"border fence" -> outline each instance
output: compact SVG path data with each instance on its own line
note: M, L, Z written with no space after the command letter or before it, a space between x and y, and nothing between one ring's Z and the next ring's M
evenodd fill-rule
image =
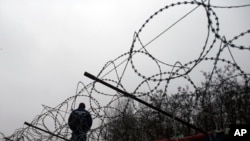
M244 66L244 62L237 62L234 52L248 54L244 60L247 65L250 58L250 44L249 40L250 28L240 32L235 35L228 35L221 33L220 14L217 14L218 10L222 11L224 10L228 11L236 9L250 9L250 3L239 5L228 5L224 6L214 5L212 0L203 1L194 0L192 1L180 1L164 6L150 16L135 33L131 46L127 52L108 62L104 66L95 77L94 81L86 85L81 80L77 86L76 93L53 108L43 104L43 111L39 114L29 123L27 122L22 128L18 129L10 136L6 136L1 133L1 139L16 141L35 141L49 140L53 141L66 140L70 139L71 133L67 124L67 120L70 112L76 107L77 103L84 101L94 120L94 124L88 135L88 139L92 141L111 140L133 140L133 133L138 134L137 140L147 140L151 137L157 139L162 138L167 138L165 134L169 133L168 137L175 137L181 134L187 135L188 134L205 133L212 128L226 128L232 121L249 124L250 120L244 117L244 114L250 113L250 97L250 92L249 88L250 84L249 66ZM190 36L200 36L205 37L203 44L198 47L200 51L198 56L192 55L195 59L182 61L177 60L173 63L169 63L168 60L159 59L157 55L153 50L158 46L158 40L166 49L164 35L168 34L171 28L176 26L186 18L194 13L197 9L202 10L206 24L203 35L193 35L190 32ZM187 6L192 7L186 13L152 37L144 34L145 29L150 31L151 23L158 17L164 17L165 12L180 6ZM234 98L241 101L236 102L232 99L231 103L232 109L234 104L239 107L238 116L233 118L225 105L219 108L226 92L228 97ZM233 81L238 82L237 91L237 97L227 91L218 91L226 84L230 85ZM206 72L203 73L206 81L202 84L196 78L197 73L202 70ZM164 117L161 112L153 110L147 105L141 105L138 99L170 115ZM112 133L116 128L119 133L128 135L126 139L122 137L115 137ZM110 84L118 89L112 90L101 84L98 81ZM159 125L146 125L147 120L156 123L160 121ZM157 131L154 126L161 126L162 124L161 131ZM180 128L187 128L187 130L181 132ZM122 92L131 94L129 96L122 94ZM180 38L177 42L181 42L185 39ZM196 40L190 40L187 42L196 42ZM155 134L150 136L149 131ZM192 26L197 26L200 24L196 21L196 25ZM176 84L182 85L179 88ZM191 51L193 47L188 47ZM215 93L214 89L219 90ZM158 26L163 23L157 23ZM218 112L216 109L222 109ZM219 82L216 80L224 80ZM185 127L183 125L189 125Z

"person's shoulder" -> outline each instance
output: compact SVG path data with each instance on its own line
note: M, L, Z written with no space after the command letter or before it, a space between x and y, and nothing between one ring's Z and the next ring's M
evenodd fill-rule
M74 109L76 110L72 110L71 114L75 115L76 114L82 113L82 110L80 109Z
M90 114L90 112L89 111L85 109L86 112Z
M74 113L78 111L78 109L75 109L74 111L73 109L71 113Z

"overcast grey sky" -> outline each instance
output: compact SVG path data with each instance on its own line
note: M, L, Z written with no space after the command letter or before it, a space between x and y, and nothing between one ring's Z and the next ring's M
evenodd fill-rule
M10 135L16 129L22 127L24 121L31 121L35 116L41 112L43 104L51 106L55 106L69 97L75 94L76 85L78 81L91 82L82 75L86 71L97 74L106 62L115 58L125 52L129 51L134 32L138 30L145 20L156 11L166 5L177 1L171 0L128 0L124 1L118 0L0 0L0 120L0 132ZM167 62L172 64L177 60L184 61L194 59L194 56L199 54L205 35L202 34L206 28L206 19L204 11L198 10L177 26L175 30L171 30L162 40L155 42L155 46L160 46L160 48L149 48L152 54ZM240 9L225 9L216 11L219 17L221 29L221 34L226 35L231 38L250 29L249 7ZM146 43L161 31L165 29L194 7L187 7L183 6L161 15L155 20L150 23L141 36L142 40ZM245 62L249 58L249 53L233 52L236 59L246 70L250 71L250 64ZM249 0L211 0L212 3L225 6L234 5L249 4ZM250 42L249 35L238 42L249 47ZM176 48L177 45L186 47L180 48ZM187 37L191 38L182 38L182 36ZM166 42L166 37L169 42Z

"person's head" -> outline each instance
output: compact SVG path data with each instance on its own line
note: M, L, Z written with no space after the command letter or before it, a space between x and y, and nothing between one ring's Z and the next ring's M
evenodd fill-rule
M80 103L78 108L85 109L85 104L84 103Z

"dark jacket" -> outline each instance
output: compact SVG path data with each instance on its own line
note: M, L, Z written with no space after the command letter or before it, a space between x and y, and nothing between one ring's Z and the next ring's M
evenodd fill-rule
M69 117L68 122L68 124L70 128L73 132L77 134L80 133L84 132L85 134L89 129L90 131L90 129L92 125L92 118L89 112L87 111L83 108L79 108L77 109L72 111L72 112Z

